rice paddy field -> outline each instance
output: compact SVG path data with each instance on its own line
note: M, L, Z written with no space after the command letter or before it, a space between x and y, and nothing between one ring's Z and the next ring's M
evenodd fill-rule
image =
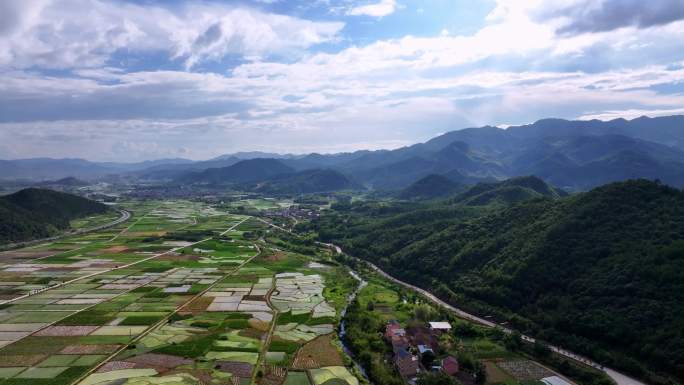
M0 253L0 385L83 384L88 385L207 384L360 384L348 368L349 360L342 352L336 332L343 298L353 289L354 282L343 267L277 247L267 240L278 236L265 224L247 216L235 215L204 203L184 201L148 201L123 203L134 216L116 227L27 248ZM86 218L79 224L84 226L96 220ZM279 202L253 202L262 206Z

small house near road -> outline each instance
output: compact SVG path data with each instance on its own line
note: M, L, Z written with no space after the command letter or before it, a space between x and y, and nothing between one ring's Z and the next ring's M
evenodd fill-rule
M539 381L543 382L546 385L573 385L571 384L565 380L557 376L551 376L549 377L543 378Z
M440 321L438 322L429 322L430 328L433 331L444 332L448 332L452 328L450 322Z

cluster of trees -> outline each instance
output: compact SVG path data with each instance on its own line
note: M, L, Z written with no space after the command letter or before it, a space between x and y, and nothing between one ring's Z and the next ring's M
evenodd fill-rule
M377 314L372 311L365 311L360 306L357 300L353 300L348 307L344 320L345 326L345 330L344 341L363 367L370 380L374 383L378 384L395 385L404 385L403 381L393 367L384 362L385 355L391 352L388 346L382 338L382 333L386 324L381 320Z
M391 204L383 202L344 205L309 225L323 240L341 245L349 254L369 260L396 276L422 287L461 307L508 322L518 329L592 357L603 364L613 366L645 379L652 384L663 384L684 379L684 198L684 192L650 181L636 180L607 185L588 192L562 198L535 198L507 206L468 206L451 201L422 204Z
M44 189L28 188L0 198L0 243L24 241L48 237L53 235L70 227L70 221L78 218L108 212L109 208L103 204L70 194Z

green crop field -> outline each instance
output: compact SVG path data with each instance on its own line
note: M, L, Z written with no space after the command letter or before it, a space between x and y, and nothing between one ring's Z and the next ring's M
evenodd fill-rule
M122 206L134 214L127 222L99 232L78 235L21 250L22 261L0 263L0 293L5 302L0 310L0 385L19 384L69 384L104 385L124 381L128 384L195 383L200 378L212 378L218 382L233 378L242 384L258 383L258 372L280 375L290 368L294 355L304 343L320 335L334 333L340 311L355 282L341 266L328 262L310 265L317 255L282 249L281 239L262 222L247 216L230 214L220 208L196 202L178 201L125 202ZM266 199L242 202L260 210L287 207L290 202ZM73 226L85 228L112 218L106 217L93 217L74 222ZM287 378L287 384L309 383L308 373L292 372ZM345 381L347 374L335 369L324 371ZM36 255L27 266L25 255L30 252Z

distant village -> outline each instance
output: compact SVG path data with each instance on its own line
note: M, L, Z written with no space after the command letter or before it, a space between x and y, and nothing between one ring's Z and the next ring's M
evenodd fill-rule
M299 219L310 219L319 217L320 213L318 209L314 208L297 205L296 204L286 208L265 210L263 213L265 216L272 217L292 218Z

